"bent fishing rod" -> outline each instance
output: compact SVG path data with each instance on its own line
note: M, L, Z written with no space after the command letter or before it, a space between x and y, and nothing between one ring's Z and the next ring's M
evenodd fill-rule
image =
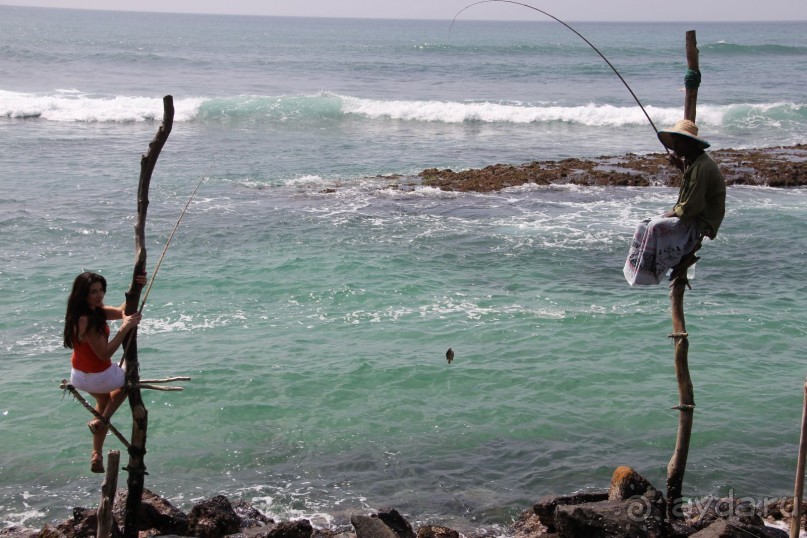
M647 112L641 102L626 81L614 66L605 56L601 51L579 32L567 23L545 11L528 4L513 0L481 0L470 4L460 10L453 18L449 30L450 34L455 22L461 13L474 6L487 3L507 3L529 8L551 18L561 24L574 33L593 49L606 63L613 71L625 86L641 109L650 124L658 136L658 130ZM669 153L669 149L665 146L665 150Z

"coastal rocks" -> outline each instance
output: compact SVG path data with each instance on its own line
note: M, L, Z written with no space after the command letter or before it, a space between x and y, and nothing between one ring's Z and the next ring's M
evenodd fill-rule
M181 536L193 536L199 538L442 538L460 538L458 531L435 525L426 525L415 531L410 523L394 508L384 508L372 516L356 515L351 516L353 532L346 528L339 530L315 529L307 518L277 523L263 514L245 501L230 502L225 496L220 495L197 503L187 515L163 498L145 489L138 520L138 530L141 538L166 535ZM17 527L10 527L0 530L0 538L81 538L95 536L97 527L97 510L77 507L73 511L73 518L54 526L48 525L40 530ZM118 489L113 515L117 526L113 525L113 538L120 538L124 522L127 491Z
M763 508L762 517L769 523L781 522L790 528L792 522L795 506L795 502L791 496L786 498L769 500ZM800 529L807 530L807 502L802 502L800 513Z
M681 538L689 537L704 538L726 538L755 536L762 538L783 538L788 535L779 529L766 526L759 508L750 502L731 499L705 499L686 506L683 519L667 520L665 498L642 475L629 467L618 467L613 474L609 491L583 492L566 496L546 496L535 504L531 513L525 513L514 526L516 538ZM789 506L776 506L764 509L775 519L782 519L781 514L792 513L792 500Z
M234 538L236 537L251 538L310 538L315 535L315 530L307 519L283 522L275 524L271 523L264 526L248 528L235 535L230 535Z
M631 537L664 538L669 535L665 517L665 505L663 497L644 477L629 467L619 467L613 474L610 487L607 493L591 493L559 498L535 507L536 512L547 525L550 530L554 529L559 537ZM553 504L555 508L552 514L548 514Z
M559 506L576 505L605 501L608 499L608 492L600 491L594 492L583 492L566 496L547 496L543 497L533 506L533 510L540 520L547 528L549 532L556 532L555 523L555 512Z
M572 184L590 186L679 186L681 174L668 163L665 153L643 155L628 154L616 157L605 156L594 159L567 159L556 161L537 161L520 165L497 164L483 168L455 172L449 169L425 169L419 175L424 185L448 191L459 191L490 192L526 184L546 185L559 184ZM728 185L754 185L776 187L791 187L807 185L807 144L784 147L740 150L730 149L717 150L709 152L720 168Z
M193 506L188 519L188 530L190 535L200 538L218 538L239 532L241 527L239 518L226 496L220 495Z
M752 499L696 498L683 507L682 517L670 521L666 517L666 499L642 475L629 467L618 467L613 474L609 489L581 492L572 495L543 497L503 534L517 538L741 538L787 538L787 533L766 523L784 528L793 511L793 498L767 500L758 506ZM164 535L212 538L461 538L457 530L433 524L422 525L416 530L395 508L384 508L370 515L354 514L350 517L351 528L347 526L331 529L316 529L305 519L277 523L245 501L231 502L222 495L197 503L187 516L161 497L145 490L141 508L139 526L141 538ZM0 530L0 538L80 538L94 536L97 528L96 510L76 507L72 518L55 526L49 525L40 530L12 527ZM123 521L126 492L119 490L113 512L118 528L113 528L113 537L120 538ZM485 538L491 534L466 534L470 538Z
M146 531L150 534L159 535L174 535L183 536L188 534L188 516L172 505L169 501L145 488L142 495L137 521L139 531ZM113 517L119 526L123 528L128 491L120 488L116 493L115 502L113 508Z
M564 538L581 537L595 538L599 537L644 538L663 538L667 536L664 520L663 507L659 508L653 500L644 498L638 501L613 501L609 500L592 503L558 506L555 515L555 523L559 536Z
M636 495L642 495L648 491L654 489L652 485L641 475L630 467L624 466L620 466L613 473L608 493L608 500L626 500Z
M427 525L419 528L417 532L417 538L460 538L459 533L455 530L445 527L437 525Z
M427 525L420 527L416 534L410 523L394 508L385 508L370 516L355 515L350 518L355 531L356 538L459 538L459 533L452 529L436 525Z
M399 537L397 538L416 538L416 535L410 523L394 508L384 508L378 511L377 517Z
M397 538L396 533L383 522L379 519L374 517L359 515L354 515L351 519L351 523L355 530L357 538Z
M702 530L690 535L690 538L788 538L788 533L781 530L763 526L757 526L750 524L744 523L738 518L733 517L731 518L717 520L708 527Z
M246 501L241 500L233 504L233 509L240 519L240 525L241 529L247 529L262 528L274 523L273 519L267 517Z

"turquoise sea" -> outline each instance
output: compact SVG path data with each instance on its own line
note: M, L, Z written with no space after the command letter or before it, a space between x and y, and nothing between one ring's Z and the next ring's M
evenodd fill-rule
M160 124L164 94L175 97L175 126L153 174L147 228L150 274L193 187L205 178L182 221L148 298L138 336L142 376L190 375L182 393L149 392L148 487L187 511L195 501L219 494L247 500L277 519L308 517L319 527L344 525L348 516L392 505L414 523L434 522L462 529L502 530L542 495L605 487L617 465L631 465L662 489L678 426L668 288L629 288L621 271L636 220L667 210L677 193L671 188L520 187L490 194L450 193L420 186L416 173L431 167L459 170L498 163L662 151L653 131L624 86L593 50L565 28L525 10L521 22L456 21L415 21L165 15L0 7L0 524L37 526L67 518L73 506L95 506L102 478L89 472L88 413L58 388L69 372L69 352L61 346L65 300L75 274L92 269L108 277L108 303L122 301L134 260L134 225L140 159ZM721 235L705 245L685 302L697 410L684 488L686 495L784 496L792 494L803 397L807 296L805 221L807 190L731 186ZM701 134L717 148L767 147L807 142L807 23L580 23L573 23L621 72L659 126L669 126L683 114L684 32L696 29L703 75L697 108ZM127 433L131 422L125 407L116 422ZM457 355L450 366L443 355L450 346ZM106 448L122 448L111 436Z

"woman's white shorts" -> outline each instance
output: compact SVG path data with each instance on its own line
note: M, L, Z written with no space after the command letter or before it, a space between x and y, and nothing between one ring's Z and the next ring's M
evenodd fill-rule
M88 373L75 369L71 369L71 383L76 389L91 393L108 393L123 386L125 382L125 371L116 364L112 362L109 368L101 372L95 373Z

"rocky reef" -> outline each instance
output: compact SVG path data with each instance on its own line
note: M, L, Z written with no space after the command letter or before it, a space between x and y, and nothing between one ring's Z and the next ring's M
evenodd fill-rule
M573 158L554 161L536 161L520 165L495 164L481 169L473 169L456 172L449 169L426 169L419 174L423 184L448 191L464 191L489 192L526 184L548 185L559 184L574 184L590 186L678 186L681 174L668 162L666 154L658 153L645 155L628 154L621 156L605 156L594 159L579 159ZM726 149L709 152L722 171L728 185L750 185L774 187L795 187L807 185L807 144L793 146L744 150Z

